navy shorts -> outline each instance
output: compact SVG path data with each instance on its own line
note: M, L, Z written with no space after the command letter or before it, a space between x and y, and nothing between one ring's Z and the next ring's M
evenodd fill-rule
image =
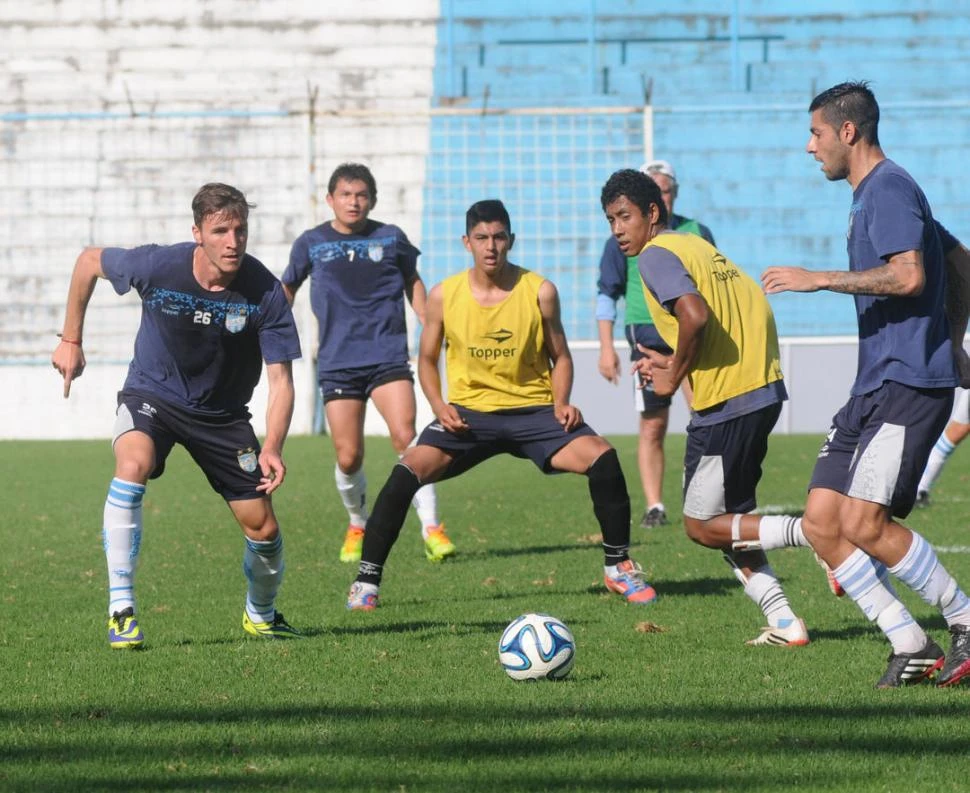
M324 403L334 400L347 399L366 401L375 388L390 382L405 380L413 384L414 379L410 364L406 362L386 363L369 366L326 371L319 374L318 381Z
M567 433L557 420L552 406L540 406L488 412L475 411L456 405L457 411L469 426L468 431L458 434L450 433L437 421L431 423L420 434L417 444L437 447L455 456L453 460L440 479L455 477L492 456L503 453L530 460L545 473L554 473L549 463L554 454L576 438L598 434L584 422Z
M118 406L113 436L114 440L129 431L138 430L151 437L155 447L155 468L149 478L156 479L163 473L166 460L175 443L181 444L203 471L213 489L227 501L263 498L265 494L256 490L262 476L258 463L260 446L248 417L209 419L178 408L155 397L128 391L118 393Z
M649 349L655 350L665 355L673 355L673 349L666 344L653 324L632 324L625 327L626 337L631 347L631 362L639 360L645 357L637 348L637 343ZM645 382L639 372L634 372L632 376L633 380L635 404L639 413L653 413L669 407L671 403L671 397L660 397L655 394L652 382Z
M917 487L931 450L948 422L955 389L920 389L889 381L876 390L862 396L853 396L833 419L833 425L818 455L809 488L826 488L850 497L881 504L890 508L895 517L906 517L915 503Z
M713 425L688 427L684 466L684 516L705 520L722 514L748 513L757 507L756 490L762 475L762 464L767 452L767 442L781 412L782 403L775 403L753 412Z

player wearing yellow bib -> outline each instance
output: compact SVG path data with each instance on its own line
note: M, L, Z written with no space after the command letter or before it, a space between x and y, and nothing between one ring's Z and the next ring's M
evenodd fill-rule
M605 586L634 604L647 604L656 599L656 591L644 580L641 568L629 558L630 500L616 451L584 422L580 410L569 402L573 379L573 363L561 321L558 293L553 283L507 260L514 241L509 216L500 200L477 201L466 213L465 247L473 257L473 267L438 284L429 294L418 359L418 377L437 419L423 430L416 445L407 450L379 494L367 524L358 575L350 590L346 607L356 610L375 609L385 561L399 533L414 493L425 484L457 476L496 454L505 453L532 460L544 473L571 472L585 475L603 539ZM448 402L443 396L438 364L443 343L446 348Z
M759 286L708 242L695 235L668 231L667 214L658 185L645 174L631 169L614 172L602 190L601 202L615 239L626 256L636 255L645 298L658 331L674 353L667 355L639 345L644 357L633 364L642 377L652 382L657 396L671 396L686 378L694 390L684 463L684 525L690 539L704 546L722 550L749 597L761 607L769 626L748 644L796 646L809 643L805 623L795 615L765 556L764 548L806 544L799 518L745 515L756 507L756 492L769 436L787 396L780 367L777 334L771 309Z

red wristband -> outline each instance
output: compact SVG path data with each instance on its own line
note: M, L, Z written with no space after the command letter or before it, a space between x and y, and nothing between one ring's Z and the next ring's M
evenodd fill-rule
M79 346L82 346L82 341L80 340L69 339L65 337L64 338L61 334L57 334L60 338L62 342Z

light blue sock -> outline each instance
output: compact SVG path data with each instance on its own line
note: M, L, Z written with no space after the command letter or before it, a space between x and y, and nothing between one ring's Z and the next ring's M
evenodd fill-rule
M894 653L899 654L916 652L925 646L927 636L896 595L889 582L886 567L870 557L860 549L856 549L833 573L847 594L860 608L868 619L877 623L892 644Z
M142 501L146 489L144 485L113 478L110 484L104 507L102 539L107 562L109 595L108 617L129 607L135 609L134 592L134 576L142 537Z
M265 541L258 541L246 538L246 549L244 554L243 569L248 582L248 588L246 602L246 610L252 622L265 623L272 623L275 616L275 599L281 583L285 566L283 558L283 536L279 532L273 540Z
M939 562L933 547L918 533L912 531L913 539L908 551L902 560L894 567L890 568L890 572L914 590L926 603L938 607L949 625L960 624L970 624L970 600L953 578Z

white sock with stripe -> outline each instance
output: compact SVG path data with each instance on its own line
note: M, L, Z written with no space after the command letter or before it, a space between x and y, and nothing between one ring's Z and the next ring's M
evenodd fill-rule
M104 507L102 539L107 562L109 594L108 617L129 607L135 610L134 591L134 576L142 537L142 501L146 489L144 485L113 478L110 484Z
M907 553L897 565L889 569L891 573L913 589L926 603L938 607L949 625L959 624L966 625L970 624L970 600L960 588L955 580L939 562L933 547L918 533L912 532L913 540Z
M957 447L942 433L931 451L928 461L917 488L917 492L930 491L948 459Z
M925 646L927 636L895 594L890 584L886 567L870 557L861 549L857 549L840 565L832 572L847 594L860 608L869 620L877 623L892 644L893 652L897 654L917 652Z
M335 478L336 486L342 502L349 515L349 524L364 529L368 518L368 511L366 505L366 492L367 486L366 477L362 468L351 474L343 473L338 464L335 468Z
M244 555L243 568L248 584L246 603L246 610L251 620L258 623L272 623L275 616L275 599L281 583L285 567L283 557L283 541L282 534L278 533L275 539L268 541L258 541L246 538L246 547Z

